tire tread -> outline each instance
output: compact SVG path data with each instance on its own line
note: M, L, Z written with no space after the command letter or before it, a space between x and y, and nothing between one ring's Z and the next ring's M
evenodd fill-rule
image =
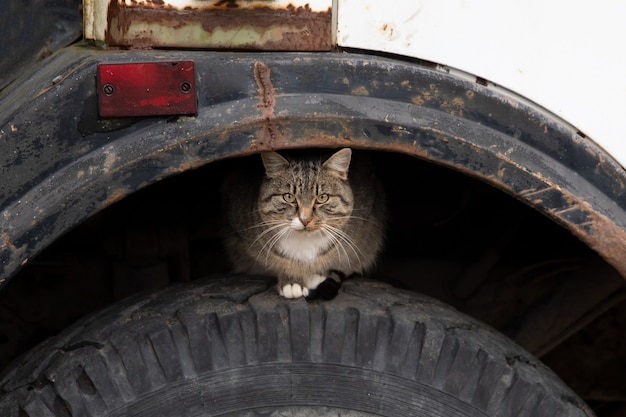
M257 400L269 407L287 406L285 397L296 407L317 401L330 407L354 406L356 410L374 412L388 416L520 416L590 416L594 415L552 373L499 334L429 298L365 280L348 280L335 300L328 302L281 299L274 293L270 279L233 276L229 279L200 281L128 301L83 320L36 352L21 370L11 369L4 373L0 410L3 416L41 416L124 415L147 416L157 414L177 415L174 392L196 414L211 405L211 415L229 414ZM72 350L53 349L49 346L75 346ZM243 400L240 390L247 390ZM307 386L317 387L313 393Z

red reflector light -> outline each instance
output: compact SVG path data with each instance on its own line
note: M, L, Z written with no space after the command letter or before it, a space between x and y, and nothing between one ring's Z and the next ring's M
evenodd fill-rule
M97 77L99 104L99 113L101 117L121 117L189 114L197 114L194 61L169 61L165 62L114 64L99 64L97 70Z

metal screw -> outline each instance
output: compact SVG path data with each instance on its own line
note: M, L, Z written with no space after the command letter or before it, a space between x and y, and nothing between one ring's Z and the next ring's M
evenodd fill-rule
M180 86L180 90L184 93L187 93L191 91L191 83L189 82L182 82Z
M115 91L115 87L111 84L105 84L103 87L103 93L108 96L109 96L113 95Z

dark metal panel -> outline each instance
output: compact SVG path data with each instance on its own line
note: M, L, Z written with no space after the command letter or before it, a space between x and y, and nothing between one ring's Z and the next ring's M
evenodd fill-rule
M49 56L55 51L72 43L80 38L82 30L82 23L80 11L81 0L58 0L52 1L42 0L20 1L9 0L2 2L2 11L0 15L0 90L6 86L29 66L40 62Z

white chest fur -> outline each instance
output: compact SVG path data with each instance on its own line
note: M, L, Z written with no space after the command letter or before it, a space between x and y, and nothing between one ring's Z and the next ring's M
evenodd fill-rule
M287 257L303 262L310 263L314 261L320 253L327 249L331 245L332 241L322 231L318 230L310 232L305 232L292 230L279 240L278 245L280 252Z

